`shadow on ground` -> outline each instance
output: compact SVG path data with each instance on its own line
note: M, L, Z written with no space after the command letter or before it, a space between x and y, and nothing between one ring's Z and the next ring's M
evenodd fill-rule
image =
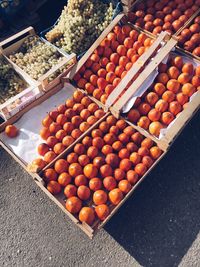
M178 138L169 152L151 173L139 188L107 225L105 229L123 248L143 266L177 266L195 239L200 230L200 217L199 217L200 203L200 111L187 126L182 134Z

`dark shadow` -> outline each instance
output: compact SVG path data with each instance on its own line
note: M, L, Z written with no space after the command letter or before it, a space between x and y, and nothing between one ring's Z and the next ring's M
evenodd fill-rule
M175 142L167 154L150 174L146 178L137 191L130 198L109 223L105 226L105 230L132 256L143 266L156 266L160 267L177 266L192 244L200 230L200 217L199 217L200 203L200 113L198 113L185 129Z

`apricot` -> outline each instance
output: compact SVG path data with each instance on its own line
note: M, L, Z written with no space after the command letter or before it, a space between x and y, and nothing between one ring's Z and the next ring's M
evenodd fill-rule
M42 128L40 131L40 135L43 140L47 140L48 138L51 134L48 128ZM5 129L7 135L9 134L10 136L15 136L13 135L17 134L15 129L13 132L13 134L11 134L11 131L13 130L10 130L9 124L7 127L8 127L7 129L7 130ZM14 129L13 126L11 129ZM14 137L10 137L12 138Z
M86 186L84 185L82 185L78 187L77 192L77 196L82 200L86 200L90 198L91 192L90 194L90 189Z
M81 175L76 176L74 180L74 184L78 187L82 185L87 185L88 184L88 180L85 176L81 174Z
M49 146L47 144L43 143L39 145L37 151L38 149L38 153L40 156L44 156L49 150Z
M163 128L163 126L160 122L156 121L154 122L152 122L149 127L149 131L151 134L157 136L155 137L159 137L161 129Z
M127 181L132 185L136 184L139 179L139 177L137 173L133 170L129 170L126 174ZM120 180L123 181L125 180Z
M114 205L118 205L120 203L123 198L123 194L121 190L118 188L116 188L112 190L109 192L109 198L110 202Z
M156 160L157 159L161 156L162 152L162 151L159 147L155 146L153 146L150 150L150 156L154 159Z
M66 135L68 136L65 136L62 140L62 144L67 147L71 145L75 140L73 137Z
M97 168L99 169L104 163L105 165L105 161L103 157L99 156L97 158L96 156L93 160L93 165Z
M130 191L132 187L130 182L126 180L121 180L118 185L119 189L125 194L126 194Z
M88 165L84 166L83 172L85 176L89 179L91 179L97 176L98 170L93 164L86 164Z
M107 155L105 159L106 163L112 167L115 168L119 165L119 159L117 155L113 153L111 153Z
M112 144L112 148L117 151L120 151L123 146L122 142L120 141L116 141Z
M66 187L67 185L71 183L72 179L72 177L66 172L64 172L60 174L58 178L58 182L62 187Z
M176 100L182 105L183 105L189 101L189 96L184 94L181 92L176 95Z
M156 94L160 96L164 93L166 89L164 85L165 84L160 83L156 83L154 86L154 89L153 89Z
M148 168L150 168L152 166L154 162L150 156L144 156L142 159L142 163Z
M136 165L134 170L135 170L136 173L140 176L142 176L146 173L147 169L146 165L142 163L140 163Z
M105 191L101 190L98 190L94 192L93 197L93 201L95 205L99 205L104 204L107 202L108 197Z
M42 121L42 125L47 128L48 128L53 121L53 119L49 116L51 115L47 115Z
M88 148L87 153L87 154L90 159L94 159L98 154L98 149L96 147L92 146Z
M103 204L96 206L95 209L96 214L98 218L102 221L103 221L108 217L109 213L110 213L109 208L106 204Z
M61 125L56 122L55 122L51 123L51 124L49 128L50 133L52 134L56 134L58 131L62 129Z
M127 117L130 122L136 123L140 117L140 114L138 110L136 109L131 109L128 114Z
M68 170L69 165L67 161L63 159L60 159L56 161L54 167L55 171L59 174L64 173L62 172L67 172Z
M107 176L112 176L113 172L113 171L111 166L107 164L105 164L101 166L100 169L100 173L103 178Z
M93 222L95 218L95 214L93 208L88 207L84 207L80 210L79 215L79 219L80 221L88 224L88 225L92 225Z
M56 181L58 177L58 175L54 169L50 168L49 168L45 170L43 174L43 178L46 183L49 183L51 181Z
M97 178L92 178L89 182L89 187L92 191L96 191L101 189L102 187L102 183L101 179Z
M165 112L168 108L168 102L164 101L166 100L161 99L156 103L155 108L156 110L161 112Z
M185 83L182 87L182 92L185 96L186 95L190 97L195 93L196 89L193 85L189 83Z
M51 151L47 152L44 156L44 161L47 163L49 163L53 161L57 156L55 152Z
M137 132L135 133L131 136L132 141L138 145L140 145L143 139L142 133L141 135L139 132Z

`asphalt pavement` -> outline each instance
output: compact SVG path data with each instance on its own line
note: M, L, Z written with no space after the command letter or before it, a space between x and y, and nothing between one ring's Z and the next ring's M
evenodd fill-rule
M195 267L200 267L200 142L200 111L189 124L175 142L168 153L160 162L135 192L113 217L107 225L91 240L74 225L68 218L37 186L30 176L2 149L0 149L0 266L19 267L42 267L91 266L102 267L107 266L112 267L147 266L170 267L174 266Z

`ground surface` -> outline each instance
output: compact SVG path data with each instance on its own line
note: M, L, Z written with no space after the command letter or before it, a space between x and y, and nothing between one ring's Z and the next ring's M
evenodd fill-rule
M0 149L0 266L58 267L63 266L108 266L113 267L146 266L169 267L173 266L200 267L200 218L199 214L200 208L200 113L198 113L180 136L166 156L151 173L135 193L111 220L104 229L99 232L95 238L91 241L63 214L34 183L29 175L24 172L11 158L7 153Z

